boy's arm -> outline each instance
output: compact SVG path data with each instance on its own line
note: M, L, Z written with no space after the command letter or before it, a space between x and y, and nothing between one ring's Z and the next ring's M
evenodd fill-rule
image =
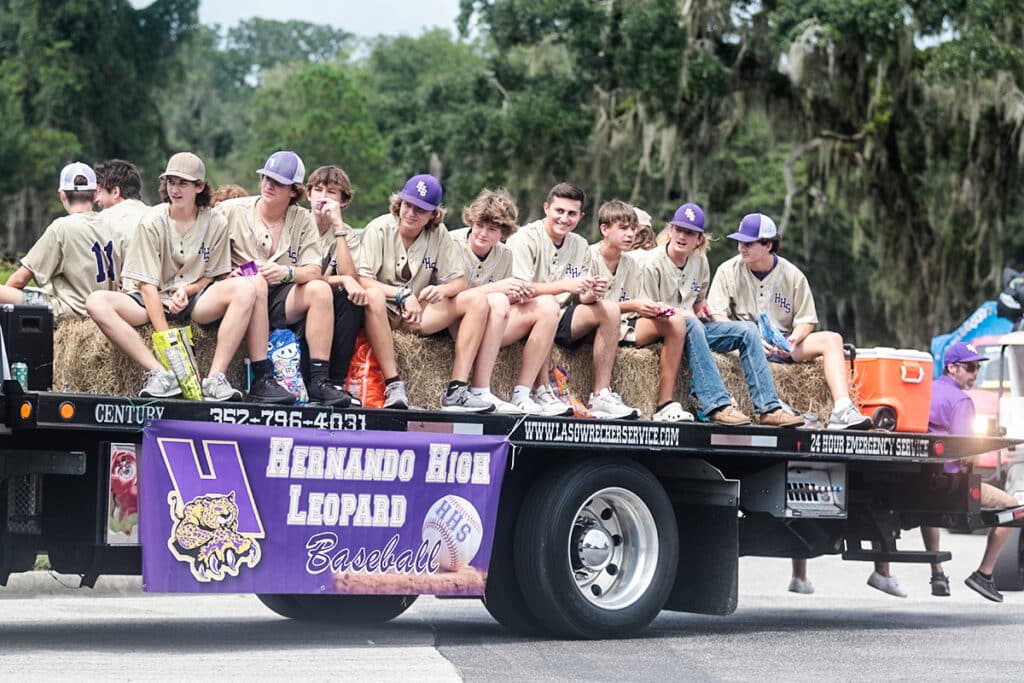
M6 283L7 286L19 289L24 289L33 278L33 272L23 265L17 268L9 277Z

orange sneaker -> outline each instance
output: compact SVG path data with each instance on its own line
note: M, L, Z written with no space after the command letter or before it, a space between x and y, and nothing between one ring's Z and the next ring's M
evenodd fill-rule
M802 417L791 415L780 408L773 411L760 415L759 424L763 426L790 427L798 427L804 425L804 420Z

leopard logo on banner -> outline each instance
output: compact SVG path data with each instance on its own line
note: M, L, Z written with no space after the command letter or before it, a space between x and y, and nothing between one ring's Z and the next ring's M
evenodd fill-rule
M228 576L237 576L241 567L246 565L253 569L260 561L261 549L259 542L251 535L238 533L238 509L233 491L226 495L218 494L199 496L187 503L183 502L177 490L168 493L168 503L173 524L167 546L177 559L189 563L190 570L195 579L202 582L221 581Z

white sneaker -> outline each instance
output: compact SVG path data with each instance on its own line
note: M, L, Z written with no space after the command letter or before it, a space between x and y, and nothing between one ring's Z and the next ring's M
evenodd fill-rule
M230 385L223 372L217 372L202 380L202 388L203 400L208 401L231 401L240 400L242 396L241 392Z
M814 594L814 586L809 580L792 577L788 588L789 592L801 594Z
M907 594L900 586L896 577L892 576L883 576L876 571L873 571L866 583L872 587L896 597L906 598Z
M539 406L541 410L540 414L544 416L568 416L573 414L573 410L572 406L565 403L556 395L549 385L545 384L539 387L534 393L532 399Z
M162 398L166 398L180 396L182 392L176 376L172 372L161 369L153 369L145 373L145 383L139 395L143 397Z
M656 422L691 422L695 419L693 414L683 409L680 403L676 401L672 401L659 410L654 413L652 420Z
M865 429L869 429L872 425L872 419L864 415L852 404L842 410L832 412L828 423L827 428L831 430L854 429L854 430Z
M491 403L494 407L494 412L502 414L524 414L526 411L514 403L505 401L501 399L489 391L485 392L480 392L472 391L473 395L484 401Z
M442 394L441 405L441 411L461 412L488 413L494 411L495 407L493 403L481 397L475 396L466 385L460 385L451 392L445 391Z
M597 394L591 394L588 407L595 417L613 419L636 419L640 412L635 408L624 404L620 396L606 387Z

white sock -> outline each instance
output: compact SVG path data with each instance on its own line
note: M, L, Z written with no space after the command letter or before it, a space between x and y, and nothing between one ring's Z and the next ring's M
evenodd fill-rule
M844 398L838 400L835 402L833 412L839 412L851 406L852 406L852 401L848 398Z
M525 398L529 398L531 393L530 387L523 385L516 385L513 390L511 398L512 402L516 402Z
M471 387L470 390L473 395L478 396L482 396L490 394L490 387Z

